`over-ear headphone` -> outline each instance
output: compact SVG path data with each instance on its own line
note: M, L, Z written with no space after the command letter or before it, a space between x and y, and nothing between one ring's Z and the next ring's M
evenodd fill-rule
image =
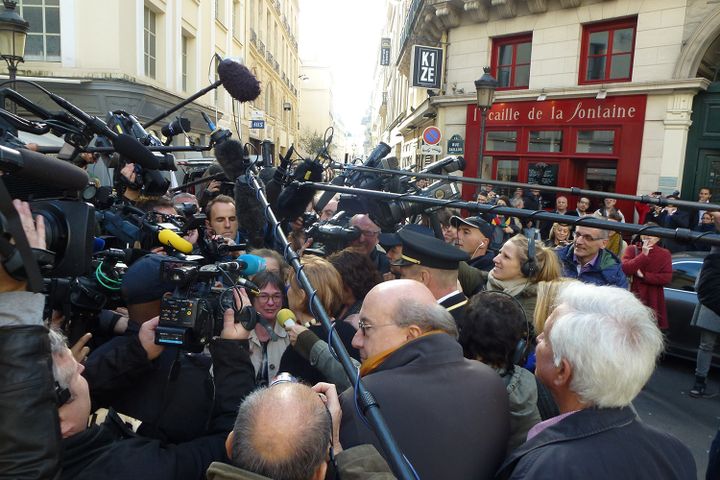
M532 233L528 239L528 245L527 260L521 264L520 268L521 272L524 276L528 278L532 278L537 272L536 252L535 229L531 229Z

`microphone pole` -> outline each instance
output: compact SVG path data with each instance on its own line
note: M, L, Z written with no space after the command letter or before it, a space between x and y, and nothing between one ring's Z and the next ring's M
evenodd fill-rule
M402 176L440 180L467 184L490 185L514 188L535 189L542 191L572 195L599 198L608 198L665 206L671 205L695 210L699 209L713 211L720 210L720 205L673 199L669 199L645 195L641 196L581 189L577 187L559 187L534 184L528 184L487 179L483 179L442 174L418 173L399 170L383 169L362 166L348 165L343 168L361 172L385 175Z
M320 183L308 182L300 182L300 186L304 186L312 189L357 195L362 195L387 201L398 200L405 202L415 202L441 208L446 207L459 208L477 212L542 220L576 226L586 226L606 230L611 230L631 234L641 234L673 239L683 242L694 242L698 241L715 245L720 245L720 234L713 232L699 232L683 228L673 229L604 220L592 215L578 217L553 213L542 210L529 210L503 206L480 204L476 202L468 202L460 200L445 200L415 195L400 194ZM720 205L714 205L715 210L720 210ZM527 188L527 184L520 184ZM709 206L713 204L702 204Z
M141 125L146 129L162 119L168 116L178 110L191 103L198 98L215 89L222 85L222 80L218 80L184 100Z
M338 335L330 334L330 344L335 351L338 359L348 377L357 387L355 394L362 410L375 433L397 478L403 480L412 480L416 478L392 434L379 409L380 408L373 394L367 390L362 381L358 378L359 374L352 363L349 355ZM290 245L256 177L255 167L249 167L246 173L250 187L256 192L257 198L263 208L267 220L271 225L275 235L283 245L284 255L295 271L298 282L310 299L310 308L315 318L319 319L326 332L333 332L332 322L317 296L316 292L300 263L300 258Z
M146 148L152 152L158 152L162 153L169 152L195 152L210 151L214 147L207 145L205 146L201 145L197 146L193 145L177 146L170 146L158 145L156 146L146 146ZM80 150L81 153L112 153L117 150L113 147L87 147ZM59 153L62 147L50 146L39 146L37 151L41 153Z
M213 180L218 180L226 177L225 172L221 172L210 176L197 179L193 181L188 182L173 188L168 189L168 192L177 192L187 187L196 185L202 183L209 182Z

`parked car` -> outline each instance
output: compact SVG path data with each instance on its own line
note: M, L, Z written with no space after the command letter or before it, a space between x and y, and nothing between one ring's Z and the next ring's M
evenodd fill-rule
M695 283L705 257L710 252L683 252L672 255L673 274L671 284L664 288L668 320L670 325L667 334L667 353L695 361L701 330L690 325L694 310L697 304L697 295L695 291ZM716 351L713 363L720 367L720 356Z

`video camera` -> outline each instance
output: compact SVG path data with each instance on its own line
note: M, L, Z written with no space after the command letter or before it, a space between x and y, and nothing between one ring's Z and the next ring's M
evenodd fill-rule
M325 222L316 222L309 226L307 226L305 231L307 238L313 238L313 246L305 252L321 256L326 256L343 249L347 247L351 242L360 238L361 232L358 228L350 226L349 222L352 216L344 211L338 211L334 216Z
M257 320L257 313L252 306L248 305L239 310L235 309L232 291L234 287L222 288L213 288L214 284L221 274L236 284L247 287L252 291L258 291L258 287L248 280L239 277L239 275L252 275L265 269L264 259L253 255L241 255L236 262L225 262L203 265L193 262L170 259L161 263L161 281L176 284L175 293L162 299L159 325L156 330L155 343L159 345L174 346L193 352L201 352L209 341L215 336L219 336L223 326L223 317L225 309L232 308L235 312L235 322L240 323L248 330L252 330ZM229 272L234 272L237 278L232 278Z

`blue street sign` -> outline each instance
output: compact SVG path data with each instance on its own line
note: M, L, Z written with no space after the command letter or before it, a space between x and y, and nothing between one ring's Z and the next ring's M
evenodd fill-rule
M265 125L265 121L263 120L251 120L251 129L264 129Z

